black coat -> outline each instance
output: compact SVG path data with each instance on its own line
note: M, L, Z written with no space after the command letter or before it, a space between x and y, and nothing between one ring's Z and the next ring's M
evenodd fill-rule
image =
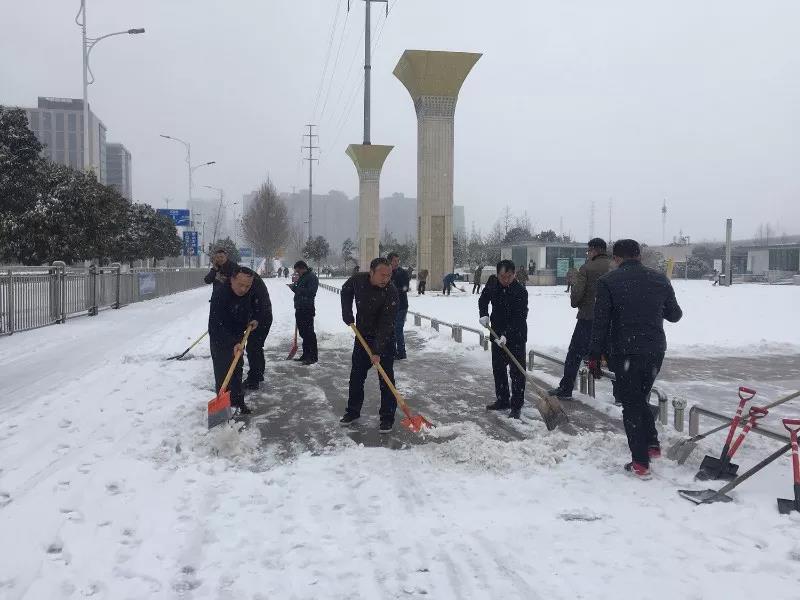
M236 343L240 342L250 321L255 318L253 306L254 292L252 288L243 296L238 296L233 292L229 280L224 284L215 285L210 302L208 329L211 344L216 346L232 348Z
M665 275L642 265L640 261L630 260L624 262L616 269L599 278L597 286L590 355L596 357L608 353L621 356L626 355L658 354L666 351L666 338L663 327L663 319L676 323L682 316L682 311L676 300L670 281Z
M526 343L527 337L528 291L516 279L507 287L502 287L497 279L490 278L480 295L478 303L479 309L479 316L489 316L489 304L493 305L490 318L492 328L498 336L505 336L509 343Z
M296 311L309 311L313 312L315 307L314 304L319 283L316 274L310 269L301 275L297 282L291 285L294 294L294 306Z
M251 298L252 318L259 322L258 330L266 336L270 330L273 319L271 300L266 285L263 280L259 275L255 275L253 283L250 292Z
M228 259L220 268L212 267L209 272L204 278L204 282L207 284L214 284L214 288L217 288L219 284L227 282L231 277L235 264Z
M355 322L361 334L365 337L373 340L372 352L379 355L394 337L394 324L399 302L397 289L391 283L385 288L374 286L370 283L370 273L358 273L347 280L341 290L341 297L342 317L345 324L349 325ZM353 318L353 303L354 299L356 304L357 318Z
M408 272L400 266L397 269L393 271L391 280L398 292L399 301L398 305L400 309L408 309L408 290L410 286L410 278Z

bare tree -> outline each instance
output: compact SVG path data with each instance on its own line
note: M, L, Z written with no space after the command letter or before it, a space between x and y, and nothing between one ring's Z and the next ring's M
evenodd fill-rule
M269 259L278 255L284 250L289 239L289 224L287 207L283 201L278 195L273 184L269 181L261 186L250 205L243 221L243 228L245 238L258 254Z

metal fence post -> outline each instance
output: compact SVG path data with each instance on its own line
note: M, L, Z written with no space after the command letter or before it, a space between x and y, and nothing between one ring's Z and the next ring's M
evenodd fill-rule
M418 314L414 314L414 325L420 327L422 326L422 319L420 315Z
M116 262L111 264L111 267L116 269L115 278L115 302L111 307L115 309L120 309L121 286L121 263Z
M433 319L431 321L431 326L433 330L439 331L439 323L437 320Z
M98 314L97 299L97 268L94 264L89 267L87 280L89 289L89 296L87 299L89 304L88 311L88 316L95 316Z
M13 271L8 268L8 322L9 334L13 334L15 330L15 294L13 282Z
M586 367L582 367L579 371L579 389L580 393L585 394L587 393L587 388L588 370Z
M672 404L674 409L674 427L676 431L682 432L684 429L684 412L687 405L687 401L682 398L676 398L672 400Z
M587 376L587 392L590 397L595 398L596 391L595 388L595 378L590 371Z
M57 299L57 310L59 318L56 322L63 325L66 321L66 286L65 277L66 263L63 261L54 261L51 265L57 269L57 286L58 290Z
M460 326L456 325L454 325L451 330L452 334L452 338L458 343L462 343L463 337L462 330Z
M532 371L534 366L535 351L531 349L528 353L528 361L527 370Z

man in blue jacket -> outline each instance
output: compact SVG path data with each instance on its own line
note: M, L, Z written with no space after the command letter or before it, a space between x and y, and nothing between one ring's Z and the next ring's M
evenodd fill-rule
M317 338L314 329L315 305L315 298L318 288L318 279L316 275L304 261L297 261L294 266L296 281L288 286L295 293L294 302L296 322L298 332L302 339L302 355L296 360L307 366L318 362Z
M664 275L642 265L640 246L635 240L625 239L615 242L613 249L613 260L619 267L598 279L588 366L596 378L602 376L600 368L601 356L608 351L608 365L615 375L614 396L623 407L623 421L633 461L625 465L625 470L642 479L650 479L650 459L660 457L660 448L653 415L648 406L649 393L661 368L667 345L663 325L664 319L674 323L681 319L682 313L669 279Z

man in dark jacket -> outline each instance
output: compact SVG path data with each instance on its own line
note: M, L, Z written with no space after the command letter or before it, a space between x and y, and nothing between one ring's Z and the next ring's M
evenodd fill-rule
M254 276L252 270L236 266L228 280L215 286L211 300L208 327L212 360L214 369L216 390L219 391L235 354L248 326L256 330L260 325L254 312L252 288ZM229 385L232 406L239 409L241 413L247 414L251 412L244 402L242 387L242 375L243 361L240 357Z
M376 258L370 263L370 272L353 275L341 289L342 319L348 326L354 323L370 347L373 354L372 361L357 338L354 343L347 410L339 422L346 426L359 418L364 399L364 385L369 369L379 363L394 384L394 373L393 369L395 346L393 339L398 302L398 293L391 281L391 266L385 258ZM383 379L379 377L381 400L379 413L380 419L379 432L388 434L393 428L396 400ZM354 319L352 306L355 299L357 313Z
M607 254L607 246L605 241L599 238L594 238L588 242L587 260L575 274L570 296L571 306L578 309L577 319L565 361L563 377L558 387L547 392L561 399L571 400L576 377L582 360L588 355L591 338L597 282L599 278L609 272L613 265Z
M253 281L251 289L253 319L258 320L258 327L250 334L246 350L248 361L248 375L244 383L246 389L257 390L260 386L260 382L264 381L265 360L263 348L273 320L271 301L266 285L260 276L246 267L241 267L240 271L244 273L252 273Z
M501 260L497 265L497 275L495 280L485 286L478 303L481 324L486 327L490 326L500 338L492 345L492 363L495 386L496 401L487 406L487 410L501 410L510 409L509 417L519 419L524 400L525 374L519 371L506 354L502 347L504 344L525 369L526 357L525 347L527 338L528 293L525 287L517 281L515 265L511 260ZM508 371L510 367L511 390L509 393ZM489 317L489 304L493 306Z
M663 274L642 265L639 245L635 240L623 239L614 243L613 258L619 267L598 279L590 352L590 369L596 377L601 376L600 367L601 355L610 350L609 366L616 379L614 390L615 398L623 405L623 421L633 461L625 466L626 470L643 479L650 478L649 459L660 457L660 449L653 415L648 406L648 399L652 386L661 367L666 349L666 339L663 327L663 319L673 323L680 320L682 313L669 280Z
M318 359L317 339L314 329L315 305L315 298L318 288L318 279L316 275L304 261L297 261L294 266L296 280L293 284L289 284L289 288L294 292L294 303L296 322L298 332L302 339L302 355L296 360L307 366L316 363Z
M426 288L427 280L429 273L428 269L421 269L418 274L418 281L417 290L419 295L424 295Z
M450 296L451 288L455 288L455 282L458 276L454 273L450 273L445 275L443 279L443 295Z
M213 284L213 290L220 284L224 284L231 276L236 266L232 261L228 260L227 253L224 248L217 248L212 255L212 259L211 268L208 274L204 278L205 284Z
M472 292L473 294L480 293L482 273L484 266L480 264L476 269L474 273L474 279Z
M397 290L398 294L398 306L395 323L394 337L396 346L395 359L402 360L407 358L404 337L404 326L406 322L408 307L408 292L410 285L410 278L406 270L400 266L400 260L399 255L395 252L390 252L387 257L392 269L391 281Z

